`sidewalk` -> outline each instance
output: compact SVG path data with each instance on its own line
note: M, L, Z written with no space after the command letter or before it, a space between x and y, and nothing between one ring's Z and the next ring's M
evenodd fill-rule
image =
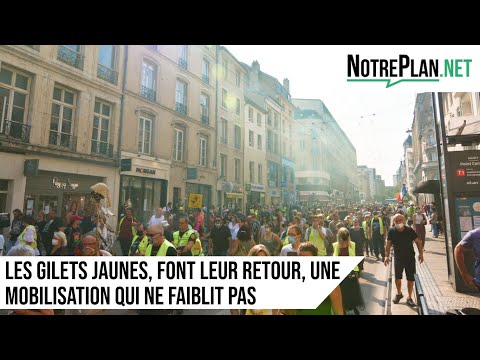
M451 308L463 308L467 307L480 308L480 293L476 294L466 294L455 291L448 280L445 240L444 236L442 235L435 239L430 231L430 225L426 225L426 239L424 257L424 263L419 265L418 258L416 254L416 268L425 296L430 315L444 315L446 311ZM417 315L417 308L412 309L405 304L407 293L407 285L405 279L402 283L402 292L405 297L401 300L399 304L391 304L392 315ZM392 295L392 299L396 292L393 278Z

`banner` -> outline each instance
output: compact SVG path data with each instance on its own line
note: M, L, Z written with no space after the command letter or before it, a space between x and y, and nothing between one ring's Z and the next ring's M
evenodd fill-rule
M188 207L191 208L201 208L202 206L203 194L198 194L190 193L189 198L189 203Z

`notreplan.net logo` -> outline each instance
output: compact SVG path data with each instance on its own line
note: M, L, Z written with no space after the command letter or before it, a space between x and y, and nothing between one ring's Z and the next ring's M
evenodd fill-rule
M439 82L441 78L447 77L454 78L470 77L470 66L473 59L446 59L442 60L436 59L412 59L407 55L401 54L397 59L361 59L359 54L355 55L348 54L348 73L347 82L386 82L386 89L402 82Z

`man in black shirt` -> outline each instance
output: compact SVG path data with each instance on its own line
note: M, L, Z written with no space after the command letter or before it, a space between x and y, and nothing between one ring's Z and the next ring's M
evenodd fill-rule
M231 240L231 234L230 230L227 226L223 224L222 218L218 215L216 215L214 221L214 226L210 232L204 237L209 238L208 254L215 256L228 256L229 245Z
M396 214L393 218L394 227L391 228L388 233L386 249L386 256L384 262L385 266L387 266L390 260L390 254L391 244L394 248L395 264L395 283L397 291L397 294L393 301L396 305L403 297L401 290L401 284L404 268L406 274L408 289L407 305L412 306L416 306L412 299L412 295L414 283L414 275L416 271L415 264L415 253L413 245L414 240L417 245L419 254L418 259L421 264L423 261L423 252L422 243L413 229L405 226L405 217L401 214Z
M46 251L47 256L51 254L52 248L52 241L54 233L57 232L62 225L61 219L56 216L56 210L50 209L48 216L49 220L43 229L41 229L42 233L41 238Z

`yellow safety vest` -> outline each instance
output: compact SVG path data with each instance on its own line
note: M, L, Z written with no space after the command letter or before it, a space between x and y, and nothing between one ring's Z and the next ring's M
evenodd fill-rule
M367 229L366 227L367 223L366 225L366 221L367 220L363 221L362 226L364 233L366 239L368 239Z
M141 255L145 255L148 244L149 246L148 238L145 234L141 240L140 239L140 243L138 246L138 251L139 251ZM133 238L129 251L129 256L131 256L131 249L134 244L139 237L138 235L135 235Z
M179 232L181 231L177 231L173 233L173 243L175 247L183 246L187 246L189 239L193 232L196 236L196 240L194 245L191 249L192 255L195 256L203 256L202 246L201 242L199 238L199 233L194 230L187 230L180 239Z
M349 245L348 250L349 256L356 256L355 253L355 248L356 244L352 241L349 241ZM338 242L333 244L334 249L333 256L339 256L339 244ZM354 271L358 272L359 270L358 266L355 266Z
M37 233L35 227L32 225L28 225L19 236L20 241L19 242L20 245L27 245L35 249L37 248ZM29 227L34 229L34 242L30 243L29 243L24 240L24 236L26 232L26 231Z
M175 248L173 244L168 241L165 238L156 256L166 256L166 254L168 250L169 247ZM152 244L148 244L148 245L145 252L145 256L151 256L153 246Z
M378 217L380 228L380 234L382 235L384 234L384 230L382 218L380 216ZM373 222L374 218L372 218L370 226L372 233L372 237L373 235Z
M125 218L125 216L120 220L119 225L118 231L120 232L121 228L121 226ZM132 232L133 236L136 236L137 234L135 227L135 226L132 225ZM135 221L135 218L132 220Z
M327 254L327 250L323 241L319 234L315 233L313 228L308 229L309 233L309 234L308 238L309 242L314 244L317 246L318 250L318 256L326 256Z

